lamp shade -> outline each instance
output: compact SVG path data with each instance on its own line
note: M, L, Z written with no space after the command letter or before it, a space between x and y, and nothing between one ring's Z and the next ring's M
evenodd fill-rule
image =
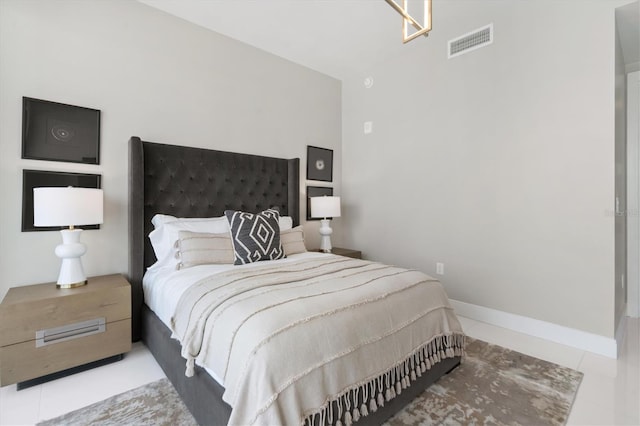
M70 187L42 187L34 189L34 226L73 226L103 224L103 193L102 189Z
M334 196L323 196L321 197L311 197L311 216L317 218L341 217L340 197Z

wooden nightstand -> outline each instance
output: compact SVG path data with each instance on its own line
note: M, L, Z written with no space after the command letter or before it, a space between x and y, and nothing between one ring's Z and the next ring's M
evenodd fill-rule
M360 259L362 258L361 253L361 251L343 248L333 247L332 250L332 254L348 257L353 258Z
M55 283L50 283L10 288L0 306L0 387L18 382L18 389L121 359L123 354L131 349L131 290L129 282L120 274L89 278L86 286L69 289L57 289Z

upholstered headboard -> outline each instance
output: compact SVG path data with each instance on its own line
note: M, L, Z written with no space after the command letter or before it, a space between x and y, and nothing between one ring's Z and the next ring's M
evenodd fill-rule
M160 213L181 217L209 217L220 216L228 209L258 212L274 206L278 207L282 215L292 216L295 227L299 222L299 159L283 159L181 146L161 144L143 141L138 137L132 137L129 142L129 278L132 288L132 335L135 341L140 338L140 314L143 302L142 279L144 272L156 260L148 236L152 229L151 219L155 214Z

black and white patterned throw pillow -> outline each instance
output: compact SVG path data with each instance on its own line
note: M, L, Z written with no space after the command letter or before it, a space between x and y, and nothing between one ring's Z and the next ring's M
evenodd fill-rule
M285 258L286 256L280 241L279 216L279 212L273 209L269 209L256 214L239 211L228 210L224 212L230 224L231 236L235 258L234 265L240 265L265 260L275 260Z

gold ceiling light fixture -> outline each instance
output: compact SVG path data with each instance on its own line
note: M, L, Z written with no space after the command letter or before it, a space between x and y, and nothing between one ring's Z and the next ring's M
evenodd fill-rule
M384 0L403 17L403 28L402 32L403 36L403 43L406 43L422 35L426 37L428 36L428 32L432 29L432 0L423 0L424 4L424 20L422 24L420 23L409 14L408 5L408 0L402 0L402 7L394 0ZM409 34L409 23L416 29L415 33Z

